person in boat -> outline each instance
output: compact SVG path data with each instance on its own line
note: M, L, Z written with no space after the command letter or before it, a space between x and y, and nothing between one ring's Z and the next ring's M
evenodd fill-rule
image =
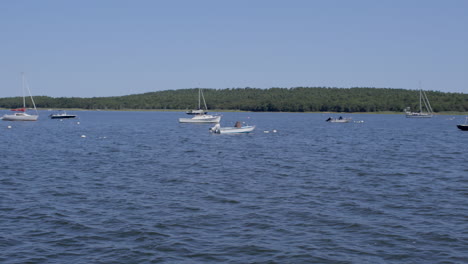
M332 120L332 118L330 116L326 121L328 122Z
M241 128L242 127L241 122L237 121L236 122L234 127L239 128Z
M340 115L339 120L342 120L344 118L341 116Z

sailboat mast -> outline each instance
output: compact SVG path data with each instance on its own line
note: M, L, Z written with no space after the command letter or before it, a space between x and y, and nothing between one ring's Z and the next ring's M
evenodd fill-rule
M21 72L22 84L22 89L23 103L23 107L25 110L26 106L25 93L25 79L24 72Z
M423 97L424 103L428 111L428 113L432 114L433 112L432 108L429 101L426 93L425 92L423 93L424 99Z
M420 100L419 104L420 108L419 112L422 113L422 89L420 89Z
M201 88L199 88L198 104L198 109L201 109Z
M31 101L33 105L34 109L37 115L38 113L38 112L33 98L30 90L29 85L26 79L25 80L25 85L28 91L28 93L31 99Z
M207 107L206 102L202 91L203 103L204 101L205 110L207 110Z

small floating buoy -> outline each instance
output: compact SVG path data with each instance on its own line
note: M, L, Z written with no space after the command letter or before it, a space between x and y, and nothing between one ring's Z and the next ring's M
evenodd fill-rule
M269 133L269 131L264 131L264 133Z
M9 126L6 127L9 129L11 129L13 127L9 125Z
M276 133L277 131L278 130L273 130L273 133Z
M80 122L77 122L77 124L80 124Z
M81 138L86 138L86 135L81 135Z

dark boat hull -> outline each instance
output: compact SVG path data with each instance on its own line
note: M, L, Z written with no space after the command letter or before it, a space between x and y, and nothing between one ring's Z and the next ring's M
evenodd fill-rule
M77 116L75 115L65 115L61 116L50 116L51 119L63 119L70 118L74 118Z
M458 128L465 131L468 131L468 125L457 125Z

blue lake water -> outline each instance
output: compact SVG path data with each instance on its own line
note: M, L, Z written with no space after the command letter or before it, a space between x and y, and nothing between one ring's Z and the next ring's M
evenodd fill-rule
M187 116L182 112L131 112L77 111L78 119L60 121L46 118L50 112L42 111L38 122L0 122L0 263L468 263L468 133L457 129L455 124L463 122L463 117L437 116L431 119L407 119L402 115L345 115L363 123L334 124L325 122L326 117L339 115L294 113L223 113L222 126L232 125L238 120L257 126L255 133L236 135L214 135L207 132L210 125L178 124L178 118Z

